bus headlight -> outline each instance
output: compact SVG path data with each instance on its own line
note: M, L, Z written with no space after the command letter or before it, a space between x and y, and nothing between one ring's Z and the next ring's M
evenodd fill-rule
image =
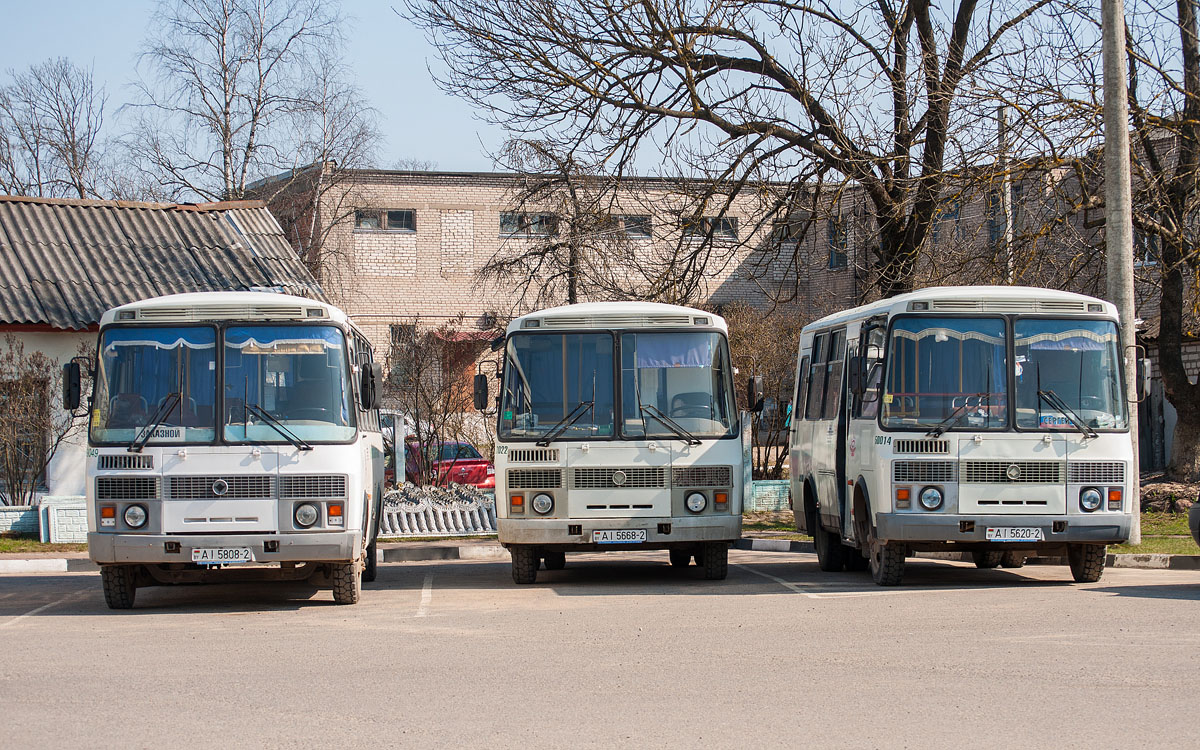
M688 494L685 501L687 509L694 513L699 513L703 511L707 504L707 498L703 493L697 492L693 492Z
M942 491L939 488L930 486L923 489L919 496L919 504L926 510L932 511L936 510L942 506L944 498Z
M1101 506L1103 499L1101 492L1095 488L1084 488L1081 492L1079 500L1081 509L1087 512L1092 512L1097 510Z
M316 522L319 516L319 511L313 504L305 503L296 507L294 514L294 518L298 526L305 528L313 526Z
M531 503L532 508L538 513L544 515L550 512L553 507L553 499L549 494L543 493L539 493L532 498Z
M148 516L145 507L139 504L133 504L126 508L123 515L125 523L131 528L137 529L145 525Z

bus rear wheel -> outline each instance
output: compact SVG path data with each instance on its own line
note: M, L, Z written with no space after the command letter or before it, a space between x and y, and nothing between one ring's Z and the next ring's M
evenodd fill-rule
M1068 548L1068 562L1075 582L1084 583L1093 583L1099 581L1102 575L1106 560L1106 546L1093 544L1070 544Z
M377 541L372 541L368 546L365 555L365 560L362 578L363 582L373 582L377 579L378 557Z
M533 584L536 580L540 559L535 547L516 545L510 548L512 577L515 584Z
M879 586L896 586L902 581L906 557L904 546L893 543L874 542L872 546L872 554L869 562L873 580Z
M819 520L813 532L814 544L818 560L819 567L822 571L831 572L841 571L846 565L846 554L847 550L841 543L838 533L829 532L820 527Z
M701 556L703 560L704 576L706 580L723 580L727 577L728 565L728 545L723 542L704 542L701 547Z
M669 556L672 567L679 568L685 568L690 564L693 554L691 550L683 549L669 549ZM698 564L701 564L698 559Z
M869 559L862 554L860 550L849 547L845 547L845 566L847 571L851 571L858 572L868 570L870 563Z
M133 607L136 591L136 584L135 567L130 565L105 565L100 568L104 596L107 606L111 609L129 609Z
M558 550L552 550L544 552L543 559L547 570L556 571L565 569L565 552Z
M971 555L976 567L982 569L990 569L998 567L1001 564L1004 553L1003 551L972 551Z
M1027 558L1025 554L1009 551L1003 553L1000 563L1001 567L1011 569L1021 568L1025 565Z
M335 603L343 605L355 604L360 601L362 586L362 568L355 562L341 564L335 564L331 566L332 590Z

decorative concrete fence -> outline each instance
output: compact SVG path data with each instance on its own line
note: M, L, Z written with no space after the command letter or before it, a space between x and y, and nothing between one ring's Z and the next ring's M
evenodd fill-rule
M31 534L37 534L39 529L38 507L31 505L24 506L0 506L0 533Z
M380 531L380 537L455 536L491 535L497 531L494 494L471 486L452 484L446 487L422 487L406 484L385 494Z
M45 496L38 499L37 505L25 506L0 506L0 533L36 534L42 542L61 543L87 543L87 524L85 498L81 496Z
M790 484L789 480L754 480L753 489L744 505L744 511L789 511L789 500Z

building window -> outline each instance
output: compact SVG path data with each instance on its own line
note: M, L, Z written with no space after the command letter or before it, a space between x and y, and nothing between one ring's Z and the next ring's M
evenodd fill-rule
M942 228L944 224L953 223L954 231L950 236L957 239L959 231L960 202L958 200L945 204L936 212L933 224L932 241L935 245L941 240L948 236Z
M649 239L652 235L652 231L651 217L647 215L627 215L620 217L622 226L627 237L635 239Z
M415 211L411 209L361 209L355 211L355 228L363 230L376 230L385 229L389 231L415 231Z
M1156 234L1146 232L1135 227L1133 231L1133 252L1134 268L1141 267L1154 266L1158 264L1160 238Z
M849 229L847 220L841 216L837 216L830 219L828 223L828 237L829 247L828 268L834 270L846 269L848 265L847 250Z
M506 212L500 214L500 235L507 237L518 236L545 237L557 234L557 218L552 214L539 214Z
M685 239L702 239L710 235L716 240L736 240L738 235L738 219L734 217L686 217L681 220L681 226Z

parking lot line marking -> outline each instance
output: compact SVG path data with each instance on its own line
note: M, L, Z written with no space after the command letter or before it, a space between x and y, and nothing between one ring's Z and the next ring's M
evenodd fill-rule
M432 596L432 589L433 573L428 573L424 580L420 601L415 617L425 617L428 613L428 609Z
M748 566L740 564L734 564L734 566L745 570L773 581L796 593L801 594L809 598L817 599L822 598L817 594L803 589L800 585L789 582L783 579L754 569Z
M71 599L77 598L85 592L80 591L69 594L54 601L40 606L0 624L0 629L13 625L27 618L38 614L46 610L63 603Z

